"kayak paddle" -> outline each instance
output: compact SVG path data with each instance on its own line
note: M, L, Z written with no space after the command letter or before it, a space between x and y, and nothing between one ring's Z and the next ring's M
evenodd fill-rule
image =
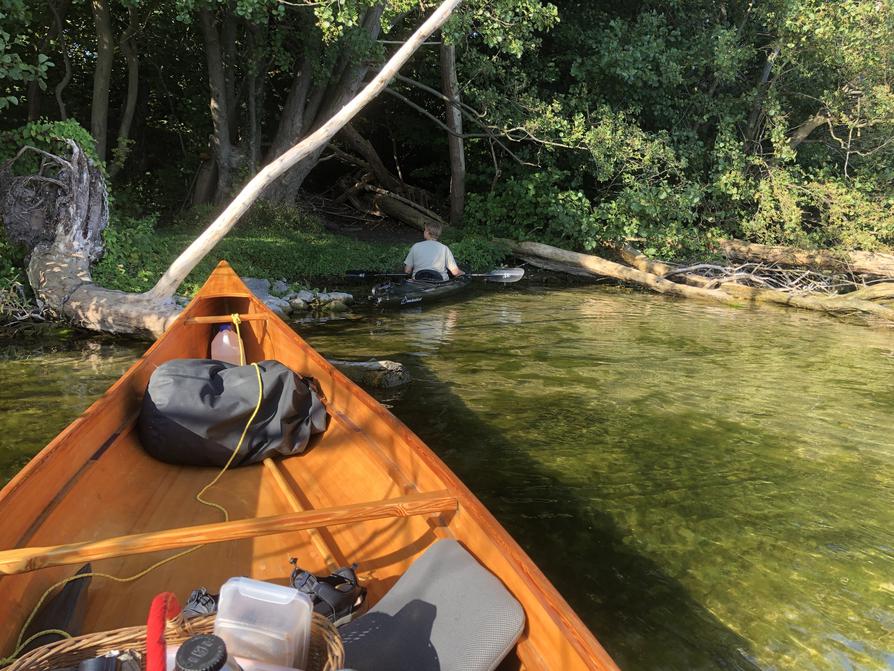
M487 281L505 283L511 283L520 280L524 275L524 269L519 267L513 268L503 268L492 270L487 273L477 274L468 274L472 277L478 277L483 278Z
M515 268L501 268L490 271L486 273L466 273L471 277L482 278L488 281L503 283L511 283L520 280L524 275L524 269L517 267ZM347 272L346 276L352 279L358 279L362 280L377 277L385 277L406 278L409 276L404 273L385 273L373 271L352 270Z

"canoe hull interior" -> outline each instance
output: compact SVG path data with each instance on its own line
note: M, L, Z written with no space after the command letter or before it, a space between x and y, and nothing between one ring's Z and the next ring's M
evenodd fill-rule
M216 542L216 537L197 548L160 544L135 552L109 541L114 555L92 561L94 571L125 579L179 553L189 552L127 583L94 576L88 591L84 631L99 631L144 623L150 600L161 591L174 591L182 601L198 586L214 591L228 578L241 575L287 584L293 556L306 569L323 573L330 565L357 563L372 604L382 596L421 552L439 538L455 538L502 581L524 606L527 622L522 638L502 668L615 669L612 660L530 559L469 490L407 427L340 373L254 297L223 261L174 325L106 393L37 455L0 493L0 564L7 575L0 576L0 653L7 655L42 594L57 582L75 573L85 562L69 555L64 565L50 566L33 557L25 567L13 568L8 556L24 548L92 541L222 522L222 512L199 503L194 496L219 473L217 468L176 467L150 458L141 447L135 427L141 400L152 371L162 362L175 357L207 357L215 324L212 317L236 312L248 316L240 326L248 362L271 358L319 381L330 415L328 428L302 455L228 471L204 497L226 506L230 520L237 521L384 501L410 495L446 492L456 500L455 510L436 514L399 516Z

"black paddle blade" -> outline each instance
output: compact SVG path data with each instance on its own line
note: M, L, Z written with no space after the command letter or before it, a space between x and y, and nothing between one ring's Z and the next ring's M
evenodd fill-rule
M346 278L361 280L382 277L407 277L406 273L384 273L379 271L357 270L350 270L345 273Z

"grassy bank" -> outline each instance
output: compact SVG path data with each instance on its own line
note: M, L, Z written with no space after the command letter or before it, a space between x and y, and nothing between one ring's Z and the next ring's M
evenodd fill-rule
M400 269L408 248L405 243L363 241L328 232L319 220L292 208L272 207L261 204L255 206L194 270L181 287L180 294L191 295L196 291L219 260L226 259L241 276L282 279L290 283L313 288L332 287L342 280L346 271L356 269L394 272ZM105 232L106 254L93 270L94 282L107 287L136 292L148 290L172 262L212 220L214 213L207 209L198 209L167 226L158 226L153 218L117 218ZM498 263L503 254L481 238L453 236L445 240L453 249L459 264L471 270L483 270Z

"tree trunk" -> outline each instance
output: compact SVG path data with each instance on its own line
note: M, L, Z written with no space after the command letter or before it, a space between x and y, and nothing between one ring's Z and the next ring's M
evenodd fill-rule
M623 261L629 265L642 271L661 276L672 274L676 268L659 261L653 261L637 250L627 245L621 245L615 249ZM714 282L708 278L693 274L687 273L682 275L674 275L682 278L685 283L695 287L709 288Z
M742 261L761 262L793 267L805 267L885 277L894 277L894 255L861 251L841 252L834 252L822 250L809 250L780 246L768 246L731 239L720 241L720 248L728 257Z
M282 111L279 124L271 146L268 161L271 161L278 157L297 142L304 130L305 107L313 78L311 73L312 65L312 60L309 55L305 55L298 70L294 73L293 80Z
M597 256L578 253L535 242L517 242L505 240L511 251L534 265L538 265L538 258L583 270L591 275L609 277L622 281L644 286L660 293L690 298L701 298L734 305L740 302L721 291L683 285L661 278L656 275L619 264Z
M0 173L0 201L3 207L2 216L9 235L17 236L16 225L23 212L28 219L27 235L35 236L26 273L37 296L55 312L86 328L121 333L161 333L180 309L172 300L163 301L144 295L110 290L93 285L89 267L102 253L102 232L108 222L108 197L104 179L100 170L73 141L67 141L73 155L68 160L26 147L44 157L45 166L40 175L13 177L9 161Z
M364 61L354 64L348 64L346 60L337 67L323 94L318 90L311 96L305 108L302 120L303 130L310 129L316 130L320 128L350 100L355 96L369 69L368 63ZM309 153L300 163L291 169L266 191L265 198L273 202L284 203L294 202L302 184L308 175L316 165L326 145L322 145L314 151ZM380 3L367 10L361 25L371 40L377 40L380 30L380 21L385 6ZM297 141L297 137L293 137L292 142Z
M606 277L646 287L660 293L689 298L699 298L741 307L743 299L755 305L767 303L776 304L840 315L858 312L875 316L894 322L894 309L863 300L839 296L825 297L796 295L775 290L750 287L733 283L725 283L718 289L708 289L678 284L649 273L618 264L596 256L577 253L539 243L504 240L511 251L533 265L553 270L565 270L579 275L584 272L592 276Z
M127 144L130 137L131 126L134 118L139 91L139 58L134 39L137 28L137 10L133 7L128 7L129 23L120 43L121 49L126 58L128 74L128 83L126 100L119 128L116 144L117 153L111 163L110 175L113 179L121 170L129 152Z
M362 136L352 124L346 124L337 137L364 160L355 162L371 172L379 184L389 191L408 197L421 206L427 207L432 200L431 194L424 189L407 184L392 173L385 165L372 143ZM342 152L342 156L347 156Z
M64 73L63 77L54 89L54 93L57 103L61 120L65 120L68 118L66 108L62 96L64 90L72 78L72 71L70 59L67 50L67 44L65 38L63 22L63 18L68 9L69 4L69 0L64 0L61 7L57 8L52 0L50 0L49 5L54 17L56 28L60 42L60 50L62 54L64 65Z
M365 138L349 122L339 133L339 138L352 150L362 157L378 183L384 188L397 193L402 193L406 185L390 172L371 143Z
M239 124L239 114L238 87L236 79L236 43L239 25L239 19L237 18L235 2L231 0L226 4L220 34L222 45L223 68L226 86L225 93L225 99L228 106L227 111L227 118L229 122L229 135L234 141L238 134Z
M217 175L217 163L215 159L211 158L202 162L198 169L190 203L194 206L206 204L213 202L217 189L218 178Z
M776 45L773 49L767 56L760 80L757 87L755 98L745 131L746 151L750 152L753 151L758 141L758 137L761 124L761 119L763 115L763 104L770 86L769 78L772 71L773 65L781 50L780 46Z
M249 147L248 156L251 177L255 175L260 167L261 159L262 126L260 113L263 109L264 93L266 77L266 65L261 72L258 67L261 60L257 58L249 67L247 75L248 97L248 143ZM265 42L266 31L254 23L250 23L248 29L248 38L252 53L256 54L261 45Z
M232 189L234 160L230 132L229 102L227 98L227 81L216 20L211 10L204 7L199 10L199 23L205 44L207 66L210 91L210 106L213 128L212 142L217 168L218 177L215 201L220 202L228 197Z
M363 184L357 190L372 194L369 202L360 201L367 206L361 210L367 212L376 210L406 224L423 231L428 223L436 223L443 227L446 223L440 216L409 199L368 184Z
M828 121L828 117L821 113L818 113L807 120L795 129L789 139L789 145L792 150L796 150L799 145L815 130L821 126L825 125Z
M107 157L107 132L110 82L114 57L114 42L111 15L109 6L110 0L92 0L92 7L97 38L97 56L93 84L93 92L91 110L91 132L96 142L97 153L101 160L105 161Z
M242 190L224 211L173 263L146 296L159 300L170 299L187 275L224 236L269 185L304 159L319 153L335 134L371 100L381 92L402 66L427 38L444 23L461 0L445 0L389 60L381 70L365 87L359 94L345 104L334 116L301 142L263 168Z
M460 93L456 70L455 45L442 43L440 50L441 77L443 93L449 99L446 105L446 124L450 131L447 136L448 142L451 180L450 181L450 223L455 226L461 226L463 217L465 196L465 163Z

